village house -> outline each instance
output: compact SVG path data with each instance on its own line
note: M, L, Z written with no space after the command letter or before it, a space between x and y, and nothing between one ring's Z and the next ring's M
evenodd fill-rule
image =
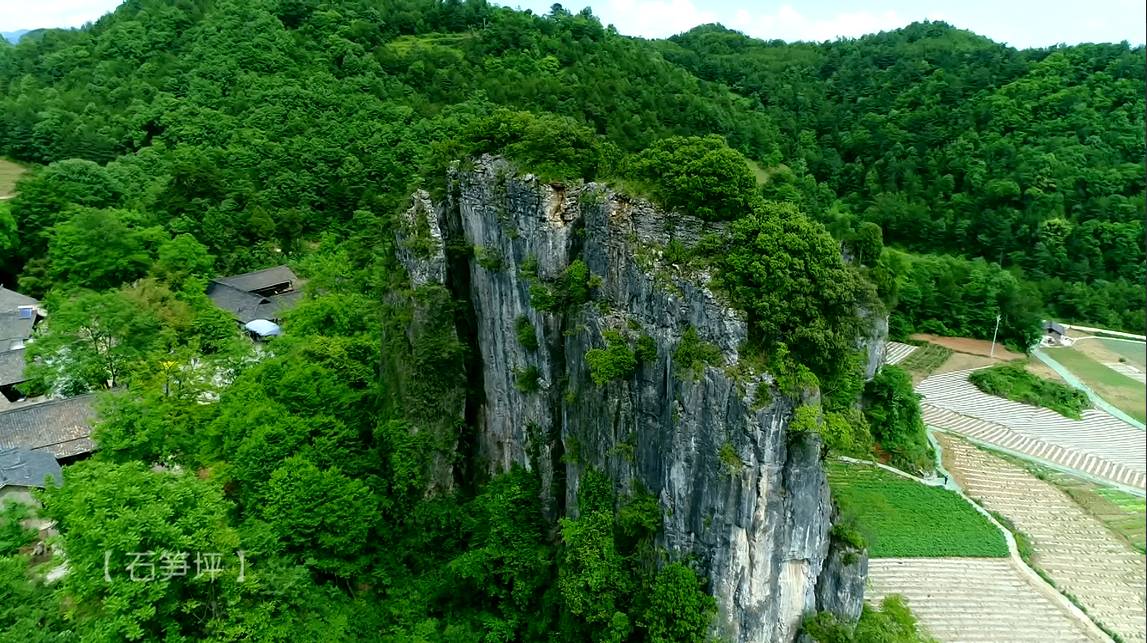
M23 398L17 387L24 382L25 346L30 341L35 327L46 315L37 300L0 286L0 409Z
M244 329L255 338L259 339L280 334L279 323L282 318L282 313L295 305L302 298L305 281L298 278L289 267L284 265L244 274L213 279L207 286L206 294L216 306L229 312Z
M87 457L95 448L91 438L91 426L95 418L95 412L93 408L94 393L76 397L54 400L14 407L0 412L0 449L21 449L47 453L63 464Z
M50 452L18 448L0 449L0 507L12 501L35 506L35 501L31 494L32 488L44 488L46 481L53 480L56 485L62 484L62 474L60 465Z

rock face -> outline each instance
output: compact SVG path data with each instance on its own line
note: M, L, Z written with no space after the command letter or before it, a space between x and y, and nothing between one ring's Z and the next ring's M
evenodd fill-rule
M850 619L859 616L865 567L830 553L831 502L817 438L786 431L798 400L778 393L768 373L752 373L737 352L748 334L744 316L720 300L703 269L672 265L662 254L671 241L688 246L720 228L687 216L669 215L590 183L575 189L545 184L530 175L516 176L503 160L485 157L451 173L446 203L434 206L421 194L409 216L412 227L419 210L431 212L420 238L474 246L474 259L468 262L468 297L473 309L473 342L481 355L483 399L476 415L478 458L493 475L518 464L540 472L546 509L553 515L576 515L579 482L590 467L607 473L622 494L644 489L660 499L664 525L657 544L677 560L689 558L709 579L720 610L715 634L732 641L788 641L794 638L803 615L822 606ZM604 345L607 331L614 331L632 345L656 346L656 357L648 352L633 375L596 387L585 354ZM565 269L581 260L592 274L593 296L588 303L540 311L536 294L557 288ZM675 365L675 350L690 327L702 340L718 347L724 361L693 370ZM407 265L415 279L444 280L432 251ZM883 354L883 329L876 323L870 337L862 339L871 363ZM538 346L519 340L526 328L533 328Z

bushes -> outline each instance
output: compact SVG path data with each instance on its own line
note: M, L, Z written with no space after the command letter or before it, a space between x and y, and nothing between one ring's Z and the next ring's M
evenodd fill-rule
M471 156L485 152L500 153L547 181L578 179L591 180L603 172L609 173L620 160L620 153L614 145L597 137L592 130L569 118L546 113L539 114L505 109L498 109L470 126L466 134L468 148L462 156Z
M530 284L529 290L531 303L536 309L551 312L557 312L574 308L590 300L591 290L600 285L600 278L590 273L587 264L580 259L573 262L565 269L560 277L551 285L543 283L537 273L537 259L530 257L523 262L521 270Z
M1081 391L1059 383L1040 378L1026 371L1022 363L1018 362L998 365L975 371L969 377L969 381L983 392L1026 404L1048 408L1066 417L1081 420L1081 411L1091 407L1087 395Z
M515 321L515 332L518 340L522 347L531 352L537 350L539 343L534 327L527 316L521 315Z
M525 393L533 393L539 390L540 386L539 380L540 376L539 370L535 365L530 365L524 368L514 370L515 388L519 391Z
M892 464L907 471L918 473L931 470L933 466L933 452L927 438L917 395L913 389L911 378L906 371L898 367L889 365L883 367L873 380L866 385L864 393L865 413L873 436L890 456Z
M872 642L891 643L932 643L933 639L918 628L916 619L901 596L891 595L884 598L879 610L864 604L861 617L855 626L845 623L829 612L820 612L807 618L802 625L802 631L818 643L868 643Z
M701 340L695 328L690 326L683 335L674 353L674 369L679 377L690 376L694 381L700 378L706 365L717 365L723 356L718 347L708 342Z
M825 447L831 452L837 454L859 456L863 457L869 453L872 446L872 440L867 423L862 413L854 409L849 409L842 411L826 411L822 414L820 406L805 405L796 408L788 430L795 433L817 433L821 438Z
M618 331L605 331L604 335L607 345L605 349L590 349L585 356L593 382L600 387L611 381L628 377L636 370L638 362L636 356Z
M503 269L504 263L502 256L496 249L486 248L482 246L474 246L473 252L476 260L479 265L486 270L492 272L497 272Z

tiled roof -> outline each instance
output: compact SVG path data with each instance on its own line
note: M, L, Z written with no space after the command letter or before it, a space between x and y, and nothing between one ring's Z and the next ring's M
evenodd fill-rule
M0 448L20 448L50 452L57 458L61 458L91 452L95 447L90 439L91 427L95 415L92 405L94 393L82 396L39 403L0 412Z
M306 282L299 280L285 265L256 273L216 279L208 284L206 293L215 305L231 313L239 322L244 324L256 319L280 320L283 312L292 307L302 298L303 293L299 288ZM291 281L293 290L278 294L263 296L250 291L283 283ZM273 278L261 279L257 277L265 273L273 273ZM252 287L247 289L241 288L242 284ZM290 277L285 280L277 280L281 277Z
M292 284L292 289L299 279L288 266L283 265L258 271L232 276L218 278L212 281L243 291L250 292L261 290L286 283Z
M215 305L229 312L242 323L260 318L260 306L268 303L270 299L249 293L216 281L209 284L206 293Z
M0 386L4 386L25 381L24 372L25 362L23 349L18 350L4 351L0 351Z
M6 342L14 340L23 340L31 336L35 320L34 318L21 318L18 312L14 311L0 311L0 351L7 348Z
M52 477L58 484L62 484L62 475L60 466L53 455L46 451L34 451L26 449L0 449L0 488L8 485L44 488L45 477Z
M35 299L5 288L0 285L0 312L16 311L20 306L38 306L39 302Z

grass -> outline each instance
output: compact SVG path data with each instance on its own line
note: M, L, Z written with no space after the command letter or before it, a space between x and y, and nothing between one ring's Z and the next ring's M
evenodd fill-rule
M907 371L926 376L944 364L952 354L952 350L945 347L930 343L925 343L898 364Z
M1069 370L1085 384L1106 401L1141 422L1147 422L1147 391L1142 384L1098 362L1079 351L1071 348L1050 348L1045 350L1046 354Z
M0 197L8 196L13 194L15 185L20 176L25 172L25 168L13 162L0 158Z
M995 526L957 494L941 488L927 486L912 480L867 465L851 465L835 462L828 465L828 476L834 499L838 502L845 519L852 522L868 544L870 556L877 558L902 557L1005 557L1009 554L1005 539Z
M1138 367L1141 370L1147 369L1147 344L1140 342L1124 341L1105 338L1100 338L1088 341L1098 341L1108 350L1117 354L1126 359L1128 363Z
M755 179L758 186L765 185L768 181L771 173L765 169L759 164L751 160L747 159L747 163Z
M1021 362L1010 362L975 371L969 377L969 381L983 392L1025 404L1047 408L1072 419L1081 419L1083 410L1091 407L1087 395L1081 391L1061 383L1045 380L1027 371Z

